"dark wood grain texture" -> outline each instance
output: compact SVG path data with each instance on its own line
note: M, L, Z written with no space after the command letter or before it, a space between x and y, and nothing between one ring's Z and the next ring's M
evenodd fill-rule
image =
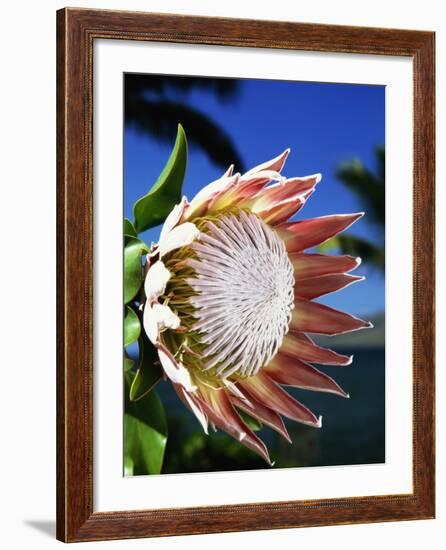
M67 8L57 12L57 469L57 537L65 542L296 527L337 524L433 518L435 503L434 448L434 91L434 34L430 32L170 15L74 9ZM414 260L413 389L414 403L413 426L413 494L331 499L160 510L125 511L109 513L93 511L93 405L92 388L93 366L93 265L92 91L93 41L98 38L242 46L298 50L408 56L413 59L414 75Z

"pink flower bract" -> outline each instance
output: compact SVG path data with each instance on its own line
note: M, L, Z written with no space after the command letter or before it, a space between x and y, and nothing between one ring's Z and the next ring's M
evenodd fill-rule
M349 365L352 358L318 346L308 334L333 335L369 327L370 323L312 300L363 279L349 273L361 263L358 258L305 252L346 229L361 217L362 213L334 215L289 222L313 193L321 178L320 174L286 179L280 174L290 150L285 150L281 155L242 174L233 174L232 167L218 180L206 186L189 203L185 197L168 217L150 256L145 283L144 327L148 336L157 349L166 378L171 381L179 397L198 419L206 433L210 424L224 431L271 463L266 445L247 425L240 412L248 413L290 440L282 416L315 427L321 427L321 419L291 396L282 386L291 386L349 397L333 379L312 365Z

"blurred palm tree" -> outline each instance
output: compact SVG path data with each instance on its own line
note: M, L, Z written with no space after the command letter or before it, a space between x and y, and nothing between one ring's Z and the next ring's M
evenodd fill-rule
M320 247L320 251L328 251L336 248L341 250L345 253L360 257L380 269L384 271L385 263L384 234L385 216L385 150L383 146L375 148L376 168L373 172L366 168L360 160L356 159L341 163L336 170L336 177L361 199L367 214L367 221L375 226L376 232L376 242L371 242L355 235L339 235L329 240Z
M202 90L213 95L221 102L231 101L235 99L240 89L240 83L235 79L167 76L159 75L125 74L125 124L169 144L174 141L178 124L181 123L186 130L189 142L201 148L216 165L226 168L231 164L235 164L238 171L243 172L244 166L231 138L220 125L207 114L182 101L182 97L192 90Z

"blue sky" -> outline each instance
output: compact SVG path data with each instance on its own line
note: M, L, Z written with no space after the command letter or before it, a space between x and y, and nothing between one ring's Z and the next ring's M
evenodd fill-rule
M175 95L175 99L184 102L205 113L218 123L231 136L238 151L248 169L275 156L289 146L292 150L282 174L286 176L302 176L318 172L322 173L322 181L297 218L361 211L365 207L344 185L336 180L334 174L337 163L357 157L371 169L375 167L374 148L385 143L385 87L377 86L257 80L242 80L239 95L232 101L223 103L208 92L195 90L185 94ZM132 204L151 187L166 162L173 144L159 143L149 136L131 129L125 129L124 154L124 214L132 220ZM356 272L367 277L365 281L326 297L321 302L360 315L368 315L384 310L384 276L377 270L363 263ZM199 189L222 174L222 169L210 162L205 154L197 148L190 147L188 165L183 192L190 200ZM376 228L368 223L367 215L351 228L350 232L371 240L376 239ZM143 234L147 241L157 241L159 227Z

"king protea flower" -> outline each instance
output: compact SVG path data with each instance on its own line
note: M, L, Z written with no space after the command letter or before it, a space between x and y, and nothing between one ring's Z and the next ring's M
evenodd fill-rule
M370 327L369 323L311 300L340 289L364 278L348 274L360 264L359 258L318 254L305 252L344 230L361 217L363 213L332 215L292 222L286 221L301 209L321 178L320 174L286 179L280 174L290 150L240 176L231 166L221 178L205 187L189 203L185 197L170 213L148 260L145 282L144 329L157 350L162 369L183 402L197 417L207 434L208 422L215 428L220 428L271 463L266 446L242 419L241 411L271 427L290 441L282 416L310 426L321 427L321 419L285 391L282 385L348 396L333 379L311 365L349 365L353 358L316 345L308 333L333 335Z

